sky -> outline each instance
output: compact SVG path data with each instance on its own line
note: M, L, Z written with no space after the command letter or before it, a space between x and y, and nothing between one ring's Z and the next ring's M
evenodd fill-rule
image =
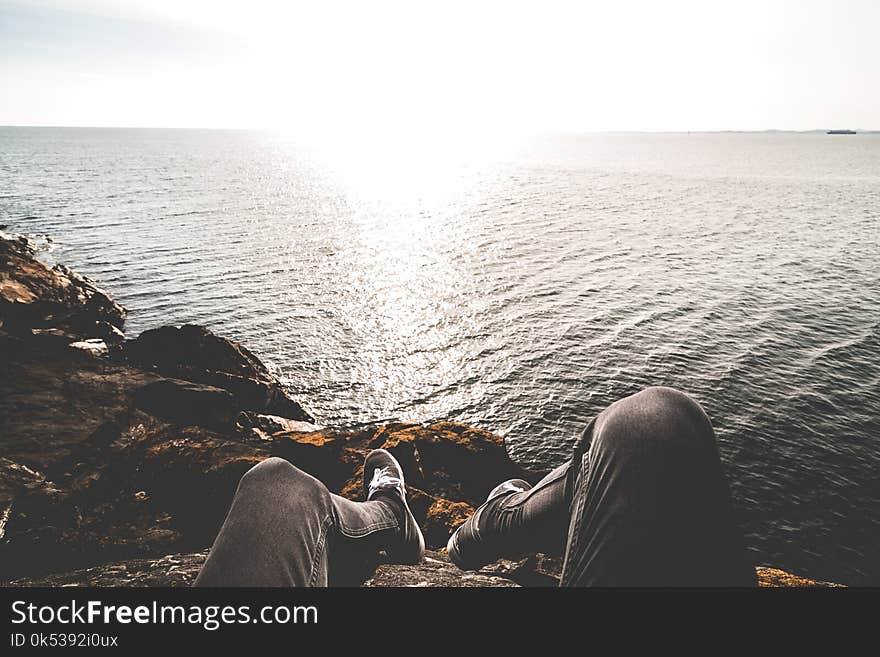
M880 3L876 0L698 0L575 2L536 1L340 2L185 0L0 0L0 125L33 125L258 128L298 133L361 131L410 133L545 132L807 129L837 127L880 129Z

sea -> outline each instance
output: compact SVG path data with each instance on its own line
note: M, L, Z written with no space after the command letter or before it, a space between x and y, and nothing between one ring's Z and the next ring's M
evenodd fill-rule
M321 424L349 426L388 420L464 422L504 435L512 458L538 472L562 463L589 419L616 400L651 385L675 386L700 401L713 422L747 544L756 563L771 564L810 577L852 584L880 583L880 136L772 133L580 134L509 138L433 134L302 137L276 132L240 131L0 127L0 225L38 240L45 262L63 262L96 281L128 309L127 335L165 324L197 323L241 342L261 357Z

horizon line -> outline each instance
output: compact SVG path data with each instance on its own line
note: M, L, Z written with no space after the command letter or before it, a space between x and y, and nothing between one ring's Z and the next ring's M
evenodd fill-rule
M750 134L773 133L806 134L824 132L831 130L851 130L857 133L879 133L880 129L856 128L838 128L820 127L808 129L774 128L752 129L671 129L665 130L627 129L535 131L519 133L510 132L511 136L550 136L588 134L718 134L731 133ZM0 124L0 128L57 129L133 130L152 130L209 131L262 132L269 133L282 132L281 128L259 127L205 127L183 126L149 126L127 125L123 126L91 125L12 124Z

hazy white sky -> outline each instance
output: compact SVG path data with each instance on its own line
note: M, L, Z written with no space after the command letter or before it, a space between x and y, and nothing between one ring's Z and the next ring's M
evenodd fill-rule
M156 0L0 0L0 124L281 128L295 133L345 130L457 132L488 129L519 132L621 130L695 130L842 127L880 128L880 1L876 0L697 0L577 2L481 2L292 1Z

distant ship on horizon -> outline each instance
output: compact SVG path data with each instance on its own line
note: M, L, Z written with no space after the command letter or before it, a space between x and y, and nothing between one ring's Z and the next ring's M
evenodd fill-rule
M826 134L833 135L852 135L857 134L856 131L847 129L836 129L838 130L831 129L833 130L828 130Z

